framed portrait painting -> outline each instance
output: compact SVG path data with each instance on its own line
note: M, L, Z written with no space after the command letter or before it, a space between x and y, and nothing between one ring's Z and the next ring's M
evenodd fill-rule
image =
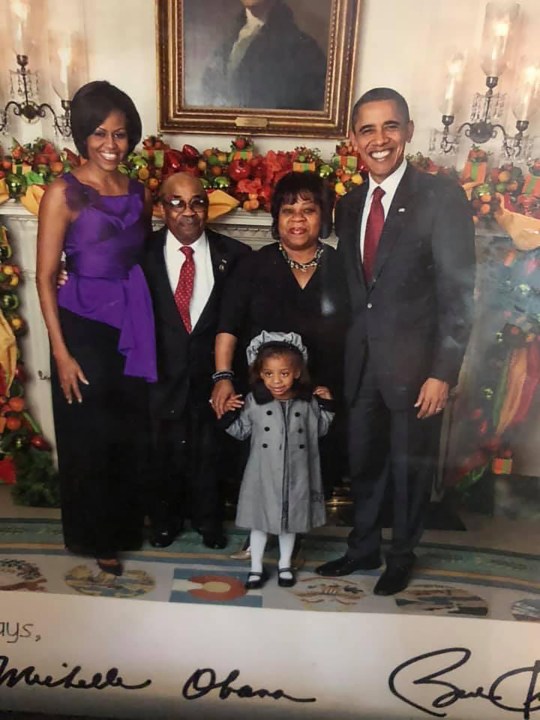
M360 5L360 0L212 0L157 0L157 28L160 129L165 132L240 133L271 135L342 137L346 133L351 101Z

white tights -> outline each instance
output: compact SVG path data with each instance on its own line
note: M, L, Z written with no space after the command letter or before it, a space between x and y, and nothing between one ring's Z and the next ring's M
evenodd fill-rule
M263 557L267 541L268 533L257 530L251 530L250 537L251 559L251 572L256 573L261 573L263 568ZM279 569L290 568L295 541L295 533L282 533L278 535L280 554L278 565Z

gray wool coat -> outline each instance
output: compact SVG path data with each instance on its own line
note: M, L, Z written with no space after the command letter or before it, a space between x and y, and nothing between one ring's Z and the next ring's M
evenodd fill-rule
M326 434L333 418L333 413L323 408L315 398L309 400L293 399L282 402L275 400L259 405L251 393L246 396L245 404L236 418L225 430L239 441L251 436L250 453L242 481L237 509L236 524L241 527L277 534L284 532L301 533L325 524L326 518L319 457L318 438Z

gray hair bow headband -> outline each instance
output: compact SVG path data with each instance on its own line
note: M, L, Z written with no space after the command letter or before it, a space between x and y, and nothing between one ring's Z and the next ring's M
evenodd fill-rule
M291 332L287 333L279 332L272 332L262 331L259 335L252 339L246 351L247 358L249 365L253 364L262 347L269 344L277 343L292 347L300 352L305 362L308 360L308 353L306 348L303 344L302 339L297 333Z

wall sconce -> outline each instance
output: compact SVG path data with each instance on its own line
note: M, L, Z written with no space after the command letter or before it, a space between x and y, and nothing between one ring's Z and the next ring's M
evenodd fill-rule
M28 56L17 54L16 58L18 67L15 71L10 70L11 80L11 94L20 97L20 101L12 100L8 101L3 109L0 109L0 132L8 125L8 115L11 110L15 116L23 118L29 122L46 117L48 110L51 114L56 132L65 137L71 137L70 120L70 100L61 100L61 106L64 111L63 115L58 115L49 103L40 103L36 101L37 96L38 76L28 68L29 60ZM16 91L14 87L14 76L15 77Z
M482 69L486 76L486 90L485 94L475 93L469 121L461 124L455 133L451 134L450 129L459 110L460 93L465 65L464 54L456 54L447 65L444 96L440 108L442 115L443 131L433 131L430 143L430 151L456 152L463 134L475 144L482 144L496 137L499 131L503 138L503 149L506 157L516 159L522 155L528 139L524 136L540 99L540 63L522 59L516 82L512 107L516 120L516 133L512 138L500 122L505 106L505 95L494 92L507 66L514 39L519 13L519 4L499 1L487 3L480 55Z
M39 93L40 73L30 69L30 53L37 49L37 33L47 26L44 15L38 20L37 13L45 10L44 4L33 0L10 0L8 12L7 35L3 42L13 48L17 66L15 70L8 70L10 98L0 110L0 132L8 126L10 113L29 122L45 118L50 115L56 132L64 137L71 137L70 118L70 98L75 89L83 83L86 72L86 56L82 34L68 30L49 31L49 71L52 88L59 97L62 113L57 113L49 102L40 102ZM64 28L69 26L69 21L64 12L61 16L64 22ZM74 2L70 6L72 16L77 4Z

